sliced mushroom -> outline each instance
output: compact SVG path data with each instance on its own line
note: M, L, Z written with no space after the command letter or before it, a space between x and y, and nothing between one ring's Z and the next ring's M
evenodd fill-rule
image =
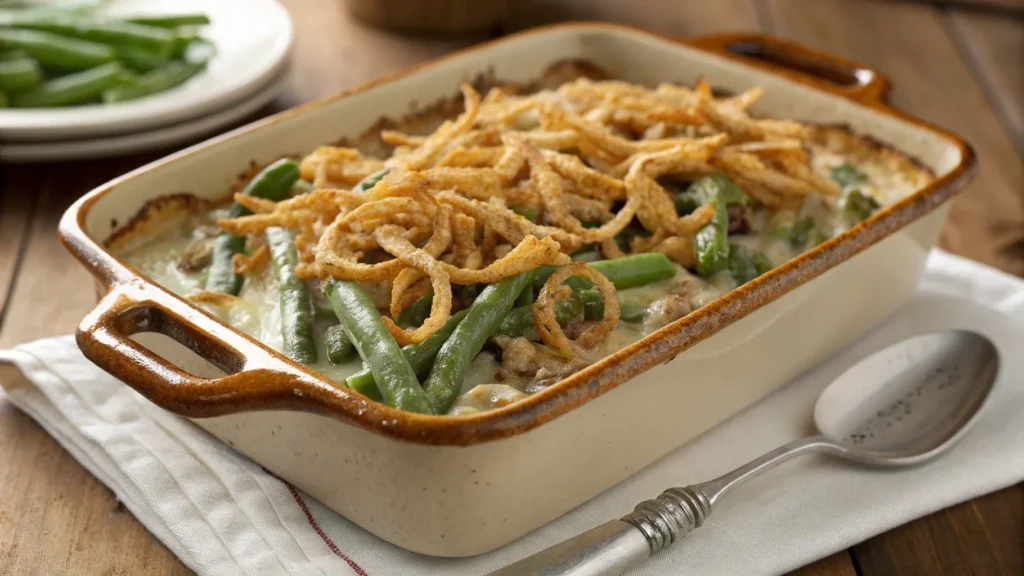
M727 207L728 221L728 234L749 234L752 230L752 209L748 206L737 204L732 204Z
M213 248L213 238L206 237L192 242L183 249L179 257L177 265L178 269L187 272L196 272L201 270L208 266L212 260Z

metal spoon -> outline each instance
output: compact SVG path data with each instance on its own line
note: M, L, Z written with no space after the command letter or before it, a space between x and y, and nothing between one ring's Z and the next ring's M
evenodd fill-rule
M637 506L632 514L609 522L495 572L491 576L589 576L621 574L703 524L716 502L733 487L798 455L820 451L876 466L903 466L921 463L936 457L951 447L976 420L995 380L999 365L998 353L992 342L982 335L965 331L951 331L921 335L898 342L864 359L837 378L818 396L813 419L821 434L793 441L717 479L683 488L673 488Z

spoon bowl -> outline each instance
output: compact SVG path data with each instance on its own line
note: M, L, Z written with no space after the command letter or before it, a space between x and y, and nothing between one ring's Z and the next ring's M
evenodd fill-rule
M827 439L843 448L840 456L875 465L909 465L924 462L942 453L964 434L977 417L994 384L999 366L998 352L990 340L977 333L957 330L919 335L896 343L860 361L834 380L819 396L814 411L815 426Z

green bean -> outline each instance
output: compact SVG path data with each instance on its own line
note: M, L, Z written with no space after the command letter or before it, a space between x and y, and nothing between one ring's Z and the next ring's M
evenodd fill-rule
M588 265L608 278L618 291L646 285L674 277L677 273L677 268L665 255L658 253L643 253L634 255L589 263ZM574 280L585 282L589 288L590 282L581 277Z
M795 244L801 243L806 240L806 235L814 226L814 220L810 217L805 217L795 221L793 225L789 226L782 226L775 230L774 234L778 239L791 241Z
M197 13L193 14L184 14L160 16L143 16L128 18L127 21L138 24L163 28L176 28L186 26L198 26L210 24L210 19L204 14Z
M346 379L345 385L349 388L368 398L377 402L385 402L373 377L372 372L367 368L364 369ZM415 345L408 345L402 348L403 356L407 348ZM409 356L406 356L407 361Z
M584 308L584 319L596 321L603 319L604 309L604 295L597 289L588 289L575 292L582 300ZM637 323L643 321L646 316L647 306L632 298L619 296L620 314L620 321L628 323Z
M710 202L714 209L711 221L702 228L695 236L695 249L697 256L696 270L701 276L708 277L726 267L728 256L727 229L728 225L728 216L725 203L714 197Z
M819 228L815 226L808 234L808 242L807 246L808 248L816 246L824 242L829 239L829 236L823 231Z
M858 184L866 181L868 176L856 167L850 164L844 164L831 169L831 175L832 179L845 188L846 187Z
M242 277L234 273L232 259L234 255L243 252L245 245L245 237L231 235L222 231L214 240L213 255L207 274L205 286L207 290L219 291L237 296L242 284ZM266 167L250 181L241 193L269 200L279 201L285 198L293 183L299 179L299 166L293 159L282 159ZM237 203L233 203L229 211L229 218L235 218L251 214L249 210Z
M427 414L434 413L431 402L421 386L413 369L400 348L383 323L380 313L357 282L329 279L321 285L324 293L334 309L346 334L373 375L385 402L392 407L407 411Z
M175 31L174 36L174 43L170 54L174 58L183 58L192 42L201 41L202 39L194 29L188 28L184 28ZM210 43L204 40L203 41L209 44Z
M195 29L187 28L174 31L174 45L171 49L171 57L179 58L183 56L188 47L188 45L202 39Z
M465 301L467 300L472 301L479 295L481 288L479 284L469 284L471 285L460 286L456 292L456 297L461 300Z
M728 268L739 286L765 273L773 268L771 261L762 252L751 250L745 247L733 244L735 245L730 245L730 251L728 261Z
M631 227L627 227L615 236L615 241L619 248L624 251L631 251L631 246L632 240L638 236L644 235L642 233Z
M424 296L418 299L411 305L401 312L396 319L396 323L403 328L417 327L421 325L430 314L433 297L432 293Z
M675 207L678 215L682 216L687 215L695 211L702 203L700 198L698 198L696 194L687 192L682 192L675 195L674 200Z
M298 180L293 185L288 194L292 197L298 196L312 191L313 187L311 183L304 180Z
M368 176L356 184L352 189L353 192L361 193L369 190L373 187L390 172L390 168L384 168Z
M118 57L125 65L134 70L141 72L146 72L167 64L170 60L168 56L134 46L128 45L118 45L114 47Z
M671 278L677 274L677 267L664 255L660 253L642 253L618 258L593 262L587 264L608 278L618 290L632 288ZM536 270L534 285L540 287L557 268L556 266L541 266ZM574 288L586 289L593 285L590 281L583 278L574 277L567 280L566 284Z
M472 304L464 321L458 325L452 335L439 351L429 375L424 383L423 388L438 415L446 413L458 396L466 370L494 331L511 309L515 300L524 287L532 281L533 272L529 271L488 286Z
M643 322L647 315L648 306L634 299L625 299L620 297L620 321L628 323L638 323Z
M0 61L0 89L12 93L27 90L33 88L42 82L43 78L42 70L37 61L27 57L22 59L4 61Z
M45 68L67 71L83 70L96 67L116 60L116 53L112 47L103 44L70 38L35 30L9 29L0 29L0 49L19 49L25 51Z
M589 289L576 290L575 293L582 301L584 310L584 319L589 320L599 320L603 318L604 310L604 296L598 289Z
M139 76L137 72L131 69L123 68L118 75L118 84L121 85L129 83L135 82Z
M165 65L154 69L141 75L133 82L110 88L102 93L103 102L109 103L122 102L165 91L184 82L205 68L205 63L195 64L182 61L172 61Z
M269 165L260 172L244 187L241 194L277 202L287 198L292 185L299 179L300 173L298 164L293 159L283 158ZM228 218L236 218L251 214L249 210L234 202L231 207Z
M872 197L863 193L858 190L852 190L844 196L843 207L844 213L852 222L860 222L871 216L881 205Z
M776 238L783 240L788 240L794 248L803 248L819 244L828 238L824 232L817 228L815 221L812 217L807 216L798 220L791 226L778 228L774 233Z
M763 252L755 252L752 259L755 269L758 275L765 274L774 268L774 266L770 259Z
M811 216L806 216L796 221L791 229L790 239L793 244L799 246L805 245L808 241L810 232L814 229L816 225L814 220Z
M340 324L329 327L325 333L325 339L326 351L329 361L335 364L341 364L346 362L356 355L356 351L355 347L348 338Z
M315 317L320 320L336 320L336 316L331 306L325 299L316 297L316 294L311 294L311 300Z
M113 20L105 21L82 21L80 17L62 18L30 18L18 19L14 24L15 28L41 31L76 39L105 44L130 45L164 54L169 54L174 44L174 33L165 29L129 22Z
M729 246L727 241L728 223L727 205L732 204L744 204L749 202L745 194L728 178L717 174L700 178L691 185L687 192L705 200L713 209L712 219L695 236L695 249L697 257L697 272L702 276L706 277L726 268L728 262Z
M533 310L533 304L518 305L509 312L494 331L493 336L524 337L535 342L539 337L534 328ZM584 307L583 302L579 297L574 296L566 299L557 301L555 307L556 318L560 325L564 326L576 321L583 320Z
M216 47L210 42L202 38L195 37L188 40L187 44L184 45L182 51L177 56L183 59L187 63L195 65L204 65L208 63L216 53Z
M105 0L61 0L53 2L42 3L30 1L4 0L0 2L0 26L12 25L16 20L32 17L44 17L63 16L79 14L85 14L99 7Z
M533 285L531 284L525 287L516 299L515 304L516 307L531 305L535 300L535 294Z
M205 289L213 291L217 291L237 296L242 286L243 276L235 274L232 261L234 255L242 253L245 248L246 240L245 236L237 236L221 231L215 238L213 244L211 261L209 265L205 282Z
M283 346L283 351L290 359L303 364L314 364L317 360L317 351L313 333L314 315L309 293L305 283L295 273L295 269L299 262L299 256L291 233L283 227L268 227L265 232L278 282Z
M521 216L532 222L537 222L538 212L536 209L525 207L513 207L512 211Z
M581 262L594 262L602 260L601 253L594 247L586 247L572 254L571 257L572 261Z
M429 372L437 353L455 330L457 326L469 311L463 310L452 315L440 329L421 343L404 346L401 352L419 378L426 377ZM348 387L372 399L380 401L381 397L372 373L369 369L365 369L345 379Z
M80 72L70 74L42 83L31 90L12 97L12 104L17 107L45 107L75 105L97 100L102 93L121 82L123 69L119 62L111 62L101 66Z
M710 198L712 194L724 199L726 205L740 204L741 205L749 205L750 201L749 197L729 178L721 174L711 174L700 179L692 184L688 190L700 195Z
M19 60L27 58L32 58L27 51L19 49L14 50L8 50L0 51L0 62L5 62L15 60Z
M107 0L57 0L53 2L40 2L33 0L0 0L0 15L13 17L38 16L47 16L78 13L86 13L94 9ZM0 18L0 26L7 24L7 20Z

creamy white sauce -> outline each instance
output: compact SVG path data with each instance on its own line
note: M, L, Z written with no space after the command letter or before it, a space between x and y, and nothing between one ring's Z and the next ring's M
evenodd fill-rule
M910 172L895 170L890 166L886 166L883 161L871 162L857 162L855 166L867 176L867 181L853 186L861 192L874 198L883 206L891 205L908 196L926 183L929 177L925 172ZM815 171L826 176L830 175L833 168L840 166L849 162L848 157L820 147L815 147L811 164Z
M227 323L280 353L283 345L278 286L273 276L272 268L269 264L256 274L247 276L239 295L240 301L234 305L222 306L211 304L198 305L217 316ZM188 296L201 291L205 280L205 273L182 271L177 265L181 251L192 241L191 230L196 223L194 219L172 226L153 237L151 241L120 254L128 263L169 290L179 295ZM345 378L363 369L362 363L358 358L336 366L327 359L323 332L333 323L328 320L318 319L314 328L318 350L318 361L309 367L337 382L343 382Z

